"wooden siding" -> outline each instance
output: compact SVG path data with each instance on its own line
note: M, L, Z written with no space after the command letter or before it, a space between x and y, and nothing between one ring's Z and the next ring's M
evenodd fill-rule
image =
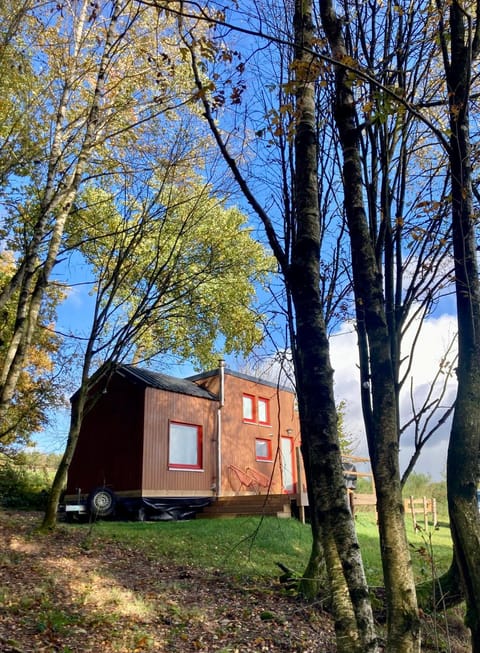
M216 440L217 402L204 399L147 387L145 394L143 480L142 491L144 496L211 496L216 482ZM203 470L168 470L169 421L174 421L202 427L203 441Z
M237 476L228 467L232 465L244 470L251 466L262 474L272 478L271 492L277 494L284 491L282 480L281 459L279 448L281 436L292 436L295 446L300 445L300 434L298 414L295 408L295 393L253 380L225 371L225 404L223 408L221 421L222 427L222 474L221 495L226 496L247 492L241 487ZM268 400L269 404L270 425L259 424L257 419L254 423L244 421L243 416L243 394ZM257 438L270 440L272 447L272 462L256 460L255 442ZM296 466L292 462L294 479L298 480Z
M219 396L220 392L220 371L217 369L217 373L205 375L202 379L202 377L195 381L199 386L207 390L215 396Z
M141 487L142 459L143 403L143 388L130 383L115 374L105 391L100 387L97 401L85 415L75 453L69 470L67 489L67 494L76 494L78 489L87 494L96 487L106 485L116 491L126 491L135 490Z
M101 387L98 400L85 417L76 451L70 469L67 492L74 495L79 487L85 493L105 484L121 496L180 497L211 496L217 494L217 446L219 401L182 394L175 391L150 387L116 373L111 379L105 393ZM243 487L232 470L232 465L243 471L252 469L273 480L269 491L276 495L285 491L282 477L281 452L277 451L282 437L290 436L296 448L300 443L299 422L294 393L225 369L224 405L221 409L221 478L220 497L267 491L261 484ZM201 426L203 438L202 449L203 468L199 470L168 470L169 425L171 421ZM247 423L243 418L243 394L268 400L270 424L259 424L257 420ZM271 441L272 461L256 461L255 441L258 437ZM220 375L214 372L196 380L198 384L218 396L220 391ZM292 462L292 473L296 483L298 476L297 466Z
M229 496L219 498L198 513L197 518L217 518L255 516L275 516L281 518L289 518L292 514L291 510L290 497L284 494L278 495L269 494L271 495L244 496Z

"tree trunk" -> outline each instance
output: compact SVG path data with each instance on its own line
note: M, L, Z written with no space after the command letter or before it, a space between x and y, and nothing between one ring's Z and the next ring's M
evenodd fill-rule
M56 527L57 521L57 513L61 495L66 485L69 467L77 445L83 418L84 410L88 392L88 385L82 384L72 405L70 424L66 448L56 472L50 491L46 508L42 524L40 529L44 531L52 530Z
M327 574L324 555L322 545L322 537L316 511L311 511L310 517L310 521L312 533L312 546L309 561L299 584L299 593L308 600L319 600L326 609L331 608L331 598L328 591ZM313 499L308 502L313 506Z
M420 627L413 574L405 528L399 469L398 423L395 381L390 342L383 298L382 277L376 263L375 252L370 236L363 198L363 187L358 143L357 118L351 81L344 67L336 64L335 117L344 158L343 170L345 205L350 235L356 309L359 332L365 332L368 342L370 378L362 381L370 385L372 399L371 416L369 410L367 436L376 489L381 551L387 603L387 649L392 652L409 653L420 650ZM340 22L329 0L320 2L322 22L335 60L341 62L347 55Z
M117 20L121 9L115 1L107 29L91 105L85 123L85 132L72 173L59 186L57 181L59 170L65 163L63 153L65 136L64 127L71 88L78 72L74 66L65 80L57 112L54 136L51 149L48 174L41 204L39 208L40 216L22 262L20 275L15 275L9 287L2 293L2 301L6 302L19 285L19 298L14 331L0 374L0 438L2 418L5 414L13 397L38 318L45 293L60 250L65 227L72 205L78 192L89 157L96 143L101 104L104 91L106 71L109 65L116 36ZM88 2L84 0L75 28L75 57L79 52L82 32L88 22ZM46 260L39 262L39 255L43 242L49 232Z
M461 580L456 559L455 553L453 550L452 561L448 571L437 578L423 582L416 587L418 604L421 609L429 612L433 612L458 605L464 601Z
M97 295L95 311L92 328L84 355L80 385L72 402L70 423L67 444L53 481L47 505L40 530L53 530L56 526L58 507L61 495L66 485L68 472L78 441L85 412L96 401L96 397L91 395L90 373L93 357L93 350L101 319L99 316L101 300ZM114 363L111 359L111 365L103 368L102 375L109 375ZM102 377L97 375L95 383Z
M320 289L320 215L318 199L316 107L314 97L315 74L310 50L314 39L311 0L295 0L295 31L296 107L294 205L294 224L288 234L291 243L291 262L268 215L252 192L227 148L216 123L202 82L194 46L187 37L184 41L190 52L195 79L207 121L222 154L246 198L263 223L268 240L282 272L288 295L293 304L295 330L292 346L302 439L302 450L309 493L310 509L313 514L313 538L322 537L313 543L309 569L316 567L321 546L329 578L336 624L338 651L348 653L372 653L378 650L372 610L353 519L348 506L337 429L337 418L333 392L333 375L329 355L329 348Z
M443 50L446 73L450 119L450 158L452 187L452 224L458 328L458 388L449 444L447 464L447 485L451 530L467 606L467 623L472 633L472 651L476 653L480 651L480 523L476 494L480 474L479 465L480 439L480 375L480 301L473 201L469 112L469 96L471 85L471 68L479 49L479 24L472 33L472 18L463 4L455 0L450 3L450 62L448 58L445 41ZM476 8L478 19L480 5L477 1Z
M349 509L341 461L341 454L337 430L337 418L333 390L333 373L329 356L329 346L324 319L320 291L320 215L318 200L316 113L314 86L316 77L314 58L311 53L314 35L311 2L296 0L294 17L296 82L295 190L296 232L292 247L292 261L286 281L295 306L296 337L293 349L294 353L302 437L302 446L312 509L316 512L330 584L339 651L376 651L377 644L369 596L353 519Z

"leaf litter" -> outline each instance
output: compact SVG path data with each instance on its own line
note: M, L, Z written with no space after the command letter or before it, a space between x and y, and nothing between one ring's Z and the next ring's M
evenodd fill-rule
M278 581L259 580L246 587L238 580L219 571L205 570L192 564L180 565L117 541L91 536L86 547L84 530L63 525L48 535L38 533L39 513L0 511L0 650L4 653L106 653L190 652L248 653L253 652L332 653L336 650L333 624L329 615L316 607L284 593Z

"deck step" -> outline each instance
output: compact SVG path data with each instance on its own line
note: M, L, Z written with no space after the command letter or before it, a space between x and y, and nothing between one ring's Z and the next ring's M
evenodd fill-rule
M197 514L197 518L214 518L244 516L257 516L261 515L283 517L291 517L290 498L286 495L248 495L221 497L217 499L210 505Z

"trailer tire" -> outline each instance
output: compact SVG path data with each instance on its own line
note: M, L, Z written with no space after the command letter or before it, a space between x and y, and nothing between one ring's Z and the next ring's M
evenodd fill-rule
M116 499L115 494L108 488L104 487L100 487L93 490L88 497L88 508L91 515L95 518L102 518L111 516L115 513Z

